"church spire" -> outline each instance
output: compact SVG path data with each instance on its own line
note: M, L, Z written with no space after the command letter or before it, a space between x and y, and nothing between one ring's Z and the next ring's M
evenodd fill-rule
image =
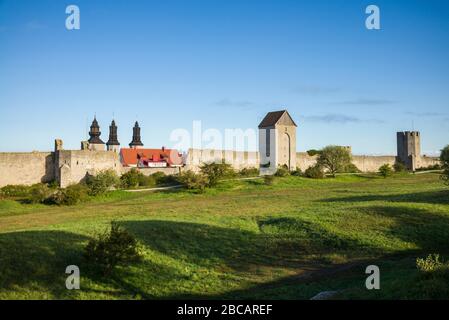
M93 121L90 127L89 135L90 137L88 141L91 144L104 144L100 137L101 133L99 125L95 116Z
M138 122L136 121L134 126L133 129L133 137L131 143L128 145L132 148L135 148L143 146L143 144L141 140L140 132L140 128Z
M109 127L109 139L107 143L106 143L108 152L109 151L118 151L119 146L120 144L118 140L117 129L117 127L115 123L115 120L112 120L111 124Z

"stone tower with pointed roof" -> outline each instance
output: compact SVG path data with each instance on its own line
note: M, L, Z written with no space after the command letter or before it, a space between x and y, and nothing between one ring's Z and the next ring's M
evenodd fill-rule
M138 122L136 120L135 125L133 128L133 137L131 143L129 144L130 148L140 148L144 145L143 144L141 140L140 129Z
M286 109L281 111L269 112L258 126L259 132L259 154L260 158L261 174L272 174L281 166L285 166L292 170L296 169L296 130L297 126Z
M105 143L102 141L100 137L101 133L99 125L95 116L94 119L92 123L90 128L89 135L90 137L88 141L90 150L101 151L103 151Z
M114 120L113 119L109 128L109 139L107 143L106 142L107 150L109 151L113 151L118 153L120 148L120 144L118 140L117 129L117 127Z

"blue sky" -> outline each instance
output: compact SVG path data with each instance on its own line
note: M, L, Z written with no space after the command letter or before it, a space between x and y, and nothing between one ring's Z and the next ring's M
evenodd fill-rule
M138 119L142 127L142 140L147 147L170 146L169 133L176 128L191 129L193 120L201 120L204 128L256 128L266 112L287 108L298 124L298 152L331 144L351 145L355 154L396 154L395 132L414 128L421 131L423 152L434 154L449 142L449 1L356 1L340 0L326 1L248 0L112 1L100 0L46 1L0 0L0 151L52 150L54 138L62 138L66 148L78 148L86 135L86 125L96 113L105 139L113 113L119 126L119 139L123 146L131 141L133 122ZM365 29L365 7L370 4L379 5L381 12L381 30L375 31ZM81 12L81 30L65 30L65 7L70 4L78 5Z

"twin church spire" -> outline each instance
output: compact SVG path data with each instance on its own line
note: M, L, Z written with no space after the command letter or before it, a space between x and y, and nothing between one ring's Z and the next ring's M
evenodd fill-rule
M88 141L90 150L104 150L105 143L100 138L101 133L99 125L95 116L90 128L89 135L90 137ZM109 128L109 139L106 144L108 151L112 151L119 152L120 144L118 140L118 127L113 119ZM130 148L135 148L142 147L143 145L140 134L140 128L138 123L136 120L133 130L133 135L131 143L129 144Z

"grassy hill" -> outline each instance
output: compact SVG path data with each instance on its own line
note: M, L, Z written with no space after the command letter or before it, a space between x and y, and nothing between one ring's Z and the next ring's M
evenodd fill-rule
M0 200L0 299L111 299L228 298L308 299L321 291L339 290L338 298L449 298L448 284L416 282L418 275L414 259L438 252L444 257L449 253L449 189L442 184L437 173L416 175L401 175L385 179L374 176L341 176L334 179L314 180L295 177L279 178L273 186L265 186L262 179L221 182L219 187L200 194L179 190L175 191L130 193L118 191L74 207L63 207L25 204L12 200ZM136 265L118 268L109 278L91 274L82 258L83 247L96 232L104 230L112 220L118 221L144 245L144 261ZM379 265L381 274L381 290L369 291L365 289L365 267L370 264ZM81 268L81 290L65 290L65 267L73 263Z

